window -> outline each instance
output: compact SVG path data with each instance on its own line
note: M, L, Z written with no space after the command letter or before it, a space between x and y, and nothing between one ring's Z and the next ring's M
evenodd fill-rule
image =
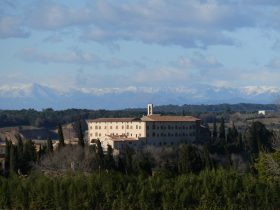
M136 129L138 129L138 125L136 125Z
M101 126L99 126L99 129L101 129Z
M133 126L130 126L130 129L133 129Z
M101 137L101 133L99 133L99 137Z
M95 134L96 138L98 135L97 131Z
M98 129L98 126L95 126L95 129Z
M116 129L118 129L118 126L116 126Z
M110 126L110 129L112 129L112 126Z
M149 126L147 124L147 130L149 130Z
M124 129L124 126L122 126L122 129Z
M139 126L139 129L141 129L141 126Z
M154 131L152 135L153 135L154 138L155 136L155 132Z
M106 125L105 127L104 125L104 129L107 129Z
M129 129L129 125L127 125L126 128Z
M92 126L90 126L90 129L92 129Z

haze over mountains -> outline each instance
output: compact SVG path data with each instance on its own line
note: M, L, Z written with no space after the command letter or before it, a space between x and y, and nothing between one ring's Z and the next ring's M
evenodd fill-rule
M218 87L206 85L200 85L189 87L174 88L168 87L164 88L140 87L110 88L75 88L63 91L43 85L35 84L11 86L0 86L0 109L13 109L32 108L40 110L41 109L50 107L56 109L76 108L97 109L117 109L130 108L145 107L147 103L153 103L157 105L176 104L176 105L189 104L196 104L245 103L260 103L258 104L274 103L278 98L280 92L280 88L260 86L250 86L238 88L228 87Z

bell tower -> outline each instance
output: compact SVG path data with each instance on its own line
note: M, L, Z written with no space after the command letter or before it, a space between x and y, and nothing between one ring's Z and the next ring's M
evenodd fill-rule
M148 104L147 107L147 116L153 115L153 104Z

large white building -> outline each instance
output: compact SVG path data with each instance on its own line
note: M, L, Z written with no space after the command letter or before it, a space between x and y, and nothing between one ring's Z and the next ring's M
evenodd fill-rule
M153 104L148 104L147 115L140 118L100 118L87 121L88 125L88 136L90 143L98 139L101 141L102 147L106 150L108 145L111 145L114 150L121 151L127 146L137 149L145 145L152 145L156 146L177 144L187 142L194 142L197 138L199 134L200 123L200 119L190 116L164 116L156 114L153 114Z

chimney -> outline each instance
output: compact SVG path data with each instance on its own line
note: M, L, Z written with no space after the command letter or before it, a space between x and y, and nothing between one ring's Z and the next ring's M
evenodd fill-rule
M153 115L153 104L148 104L147 109L147 116Z

